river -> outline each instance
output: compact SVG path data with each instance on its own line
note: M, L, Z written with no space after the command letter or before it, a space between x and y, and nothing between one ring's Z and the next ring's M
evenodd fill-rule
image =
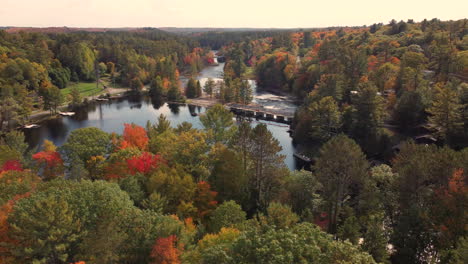
M136 98L132 97L104 102L94 102L77 110L75 115L70 117L60 117L56 119L47 120L41 123L39 128L29 129L25 130L26 139L31 148L36 148L40 147L45 139L52 141L55 145L60 146L65 142L70 132L77 128L90 127L97 127L108 133L115 132L121 134L123 131L123 123L134 123L141 126L145 126L148 120L153 123L155 123L160 114L164 114L174 127L185 121L190 123L196 128L203 128L198 116L192 116L190 112L203 113L206 109L203 107L196 107L192 106L153 102L146 96ZM299 168L298 161L293 157L294 149L291 138L288 132L289 127L283 124L269 121L259 121L253 120L252 125L259 123L265 123L274 136L279 142L282 148L281 154L285 155L285 163L292 170ZM283 96L278 96L270 93L257 91L255 81L250 81L254 94L254 101L262 105L267 108L288 109L293 111L296 107L290 98ZM217 66L210 66L204 69L198 77L202 85L209 77L214 79L222 77L224 64L221 63Z

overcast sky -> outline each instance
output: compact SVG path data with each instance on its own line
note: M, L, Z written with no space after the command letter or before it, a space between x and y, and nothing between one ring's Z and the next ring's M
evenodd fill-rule
M316 0L0 0L0 26L23 26L46 27L52 26L85 27L237 27L275 27L280 28L303 27L350 26L367 25L377 22L382 22L386 23L393 18L406 20L410 18L419 21L425 18L431 19L435 17L445 20L466 18L468 13L468 0Z

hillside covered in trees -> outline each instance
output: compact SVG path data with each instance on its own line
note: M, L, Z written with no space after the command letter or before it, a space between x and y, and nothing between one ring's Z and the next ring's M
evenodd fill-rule
M128 87L137 92L141 91L145 85L149 85L156 82L155 78L159 77L162 83L163 93L173 96L169 99L176 100L181 97L179 89L179 75L186 73L195 74L203 68L209 51L198 48L198 43L194 40L177 36L155 29L142 29L138 31L124 31L92 32L80 31L69 33L29 33L21 31L15 34L0 30L0 98L3 102L0 111L0 131L3 124L10 126L11 122L25 123L32 111L44 109L54 111L64 102L63 94L59 91L72 83L100 81L101 76L106 75L113 85Z
M395 22L367 27L251 32L199 32L180 35L149 29L134 32L0 33L0 121L2 133L0 143L0 263L353 263L467 263L468 144L468 20L442 21L434 20ZM108 74L115 82L142 93L144 85L153 99L175 99L199 97L203 91L212 98L214 84L211 79L204 88L193 78L188 79L185 95L180 89L179 75L195 76L204 66L214 63L212 49L219 49L219 55L226 57L220 102L244 102L251 87L246 80L254 76L259 89L295 96L299 103L291 129L299 150L313 160L309 170L291 171L285 166L280 144L264 124L253 124L238 119L221 104L216 104L200 115L201 129L189 123L173 124L163 115L143 127L133 124L124 124L123 134L108 133L94 127L74 129L60 148L46 140L40 150L29 149L22 132L13 129L9 122L26 120L34 109L51 109L60 105L60 92L69 82L94 81L102 74Z
M240 41L227 44L220 50L227 57L226 76L242 77L251 69L260 88L282 94L295 95L302 104L296 114L293 125L295 141L313 148L319 146L335 135L343 132L356 140L370 157L388 160L394 146L409 137L435 142L458 149L468 146L467 114L468 78L467 66L468 62L468 20L443 22L437 19L416 23L411 20L404 22L391 21L387 25L375 24L365 28L343 28L296 32L280 31L268 37L254 38L252 33L238 33ZM235 33L219 33L210 35L213 45Z

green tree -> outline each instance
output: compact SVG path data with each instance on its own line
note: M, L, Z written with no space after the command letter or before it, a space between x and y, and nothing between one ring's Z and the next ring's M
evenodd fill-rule
M336 232L340 214L343 207L349 201L348 197L353 195L353 188L350 187L354 185L360 186L365 179L366 171L369 166L367 161L359 146L353 140L342 134L340 134L324 144L320 150L320 153L315 165L316 174L323 187L323 197L326 202L327 210L329 221L329 232L334 233Z
M245 105L246 105L250 104L253 99L251 86L248 81L249 80L242 80L239 89L239 96L240 100L239 102Z
M338 106L335 101L332 97L327 96L323 98L317 102L313 102L309 107L310 114L312 119L311 122L311 137L317 140L324 141L328 140L338 133L341 127L341 114L339 110Z
M345 240L349 240L352 244L357 245L359 241L360 235L361 237L360 229L360 225L356 216L352 215L347 217L346 218L341 225L338 227L337 232L337 237L344 241Z
M249 148L250 144L252 128L248 122L242 121L238 126L236 133L233 137L230 143L234 149L239 154L241 161L241 169L242 167L241 173L246 176L248 172L248 169L250 166Z
M28 151L29 146L28 145L25 141L25 137L24 133L20 131L13 130L4 134L2 138L0 138L0 145L7 147L17 153L18 153L19 159L23 164L27 164L30 160L30 151ZM0 164L2 163L0 160Z
M61 147L61 150L64 154L65 159L70 165L74 162L80 162L86 166L88 160L95 156L106 156L110 149L110 135L103 131L98 128L92 127L87 128L83 128L77 129L71 132L68 138L66 143Z
M20 261L24 261L31 260L38 263L66 263L72 254L71 248L78 243L83 223L81 223L77 214L67 202L55 196L37 195L29 199L22 199L15 207L14 214L9 219L9 224L12 229L10 236L16 240L20 241L20 245L15 247L13 253L16 259Z
M284 163L284 155L278 154L282 149L278 140L274 138L272 134L267 128L265 124L258 124L252 131L250 135L250 143L248 147L248 151L249 157L252 163L249 169L248 175L250 190L250 197L252 209L262 211L266 210L270 202L278 191L278 188L284 180L287 172Z
M460 104L458 95L456 90L452 89L451 85L437 85L436 88L435 98L434 99L431 107L429 107L428 111L430 114L429 118L429 122L436 130L437 135L442 139L450 143L451 138L458 133L461 129L463 125L462 114L462 109L463 105Z
M168 92L167 97L169 101L179 101L181 98L180 90L177 84L176 83L172 83Z
M362 248L371 255L373 256L374 260L380 263L388 263L389 255L387 248L388 240L387 236L384 231L383 226L383 219L377 216L373 216L369 224L367 225L366 230L363 235L363 240Z
M323 203L323 199L319 194L322 188L322 186L315 175L311 171L302 170L298 171L292 171L286 181L285 189L287 190L289 195L288 200L293 210L300 215L302 215L307 211L314 213L320 213L320 209Z
M267 224L276 228L281 229L290 228L294 226L299 220L298 215L293 212L289 206L281 204L282 203L272 202L267 209L267 216L265 219Z
M210 96L210 98L212 98L215 86L215 83L213 79L209 78L205 83L204 88L204 92Z
M11 124L12 121L16 121L18 117L19 106L15 100L10 97L2 100L2 104L0 106L0 132L3 128L3 124L6 122L7 123L7 127L6 127L9 131Z
M155 99L165 96L165 91L162 80L160 76L155 76L157 77L153 79L150 85L149 93L152 98Z
M372 79L378 88L379 92L384 92L385 90L394 88L396 84L396 80L398 72L398 67L391 63L387 62L380 66L377 71L373 72L372 77Z
M57 113L57 110L59 106L63 103L63 97L60 90L57 87L53 86L49 88L48 88L45 93L43 97L44 99L44 110L48 110L52 113Z
M185 94L187 98L196 98L197 96L197 83L195 79L191 78L190 78L188 82L186 87Z
M216 142L227 143L231 138L234 135L236 127L234 125L233 118L233 114L228 111L224 106L220 104L216 104L216 105L208 109L205 114L200 116L200 120L206 130L210 131L213 135L213 141Z
M196 184L194 181L192 176L179 168L170 168L166 166L162 166L152 174L151 174L146 184L146 188L149 193L158 193L168 202L165 206L165 213L177 213L181 205L185 204L190 204L194 197L196 188Z
M8 201L13 199L17 196L25 195L33 191L41 181L40 177L36 174L30 171L18 171L10 170L12 171L3 172L0 181L0 191L1 189L0 198L0 204L5 205Z
M415 91L404 91L398 100L395 109L394 117L398 124L403 130L407 131L412 128L424 121L424 113L425 107L422 101L422 97L420 96L419 92Z
M326 263L367 263L365 264L375 263L371 256L366 253L361 251L358 247L346 242L337 241L314 225L309 223L302 223L288 229L282 229L276 230L270 227L266 227L263 229L252 229L246 232L235 241L231 248L232 252L228 255L234 258L230 263Z
M89 81L94 79L95 71L95 67L96 55L89 45L84 42L78 42L68 45L62 45L58 54L58 58L65 64L63 65L69 66L72 71L77 73L80 79Z
M343 77L339 75L335 74L323 74L325 75L321 75L320 81L317 85L317 95L321 98L330 96L334 99L339 102L343 97L344 87Z
M66 263L103 257L106 261L119 258L119 250L115 250L122 245L122 236L127 236L121 226L120 217L133 208L132 202L126 194L115 184L99 181L92 182L88 181L76 182L72 181L58 180L44 184L30 196L17 202L12 217L8 219L11 230L11 236L18 241L19 246L15 244L12 251L17 261L22 263L32 261L47 263ZM103 240L94 235L99 234L104 235L102 221L115 228L105 230L107 239Z
M161 134L172 129L170 121L168 120L164 114L160 114L158 118L157 122L155 125L151 124L148 120L146 128L148 136L150 140L149 144L151 148L151 143L153 139L153 141Z
M217 143L212 148L209 155L209 161L211 169L211 172L208 180L213 188L218 192L217 199L220 201L234 200L240 203L245 200L246 196L247 182L247 175L244 170L242 161L241 154L228 148L224 144Z
M437 219L444 219L444 213L439 213L446 210L436 210L442 201L440 197L434 199L435 191L443 186L448 186L450 177L459 168L466 168L466 156L447 147L439 148L434 145L419 145L412 142L407 142L401 145L400 151L393 160L393 170L399 175L396 181L397 202L395 221L391 238L391 242L396 250L392 258L401 263L422 263L433 257L436 252L444 248L453 246L454 239L450 239L450 243L446 244L437 230ZM460 220L454 214L450 214L450 222L454 223ZM456 208L457 204L452 204L451 208Z
M165 212L167 204L167 199L158 193L156 192L152 192L146 199L142 201L142 204L143 208L162 214Z
M220 205L211 213L210 220L210 230L213 232L219 232L223 227L240 228L243 226L246 220L246 213L242 209L236 202L232 201L226 201Z
M202 96L202 88L199 80L197 80L196 85L196 96L197 98Z
M359 93L356 100L353 120L354 122L354 126L352 134L353 136L367 152L379 152L376 148L382 145L379 141L382 134L382 128L386 114L384 100L381 95L377 94L377 88L371 83L367 82L359 85Z
M71 89L70 97L71 99L71 105L75 106L79 106L82 102L82 98L80 93L77 87L76 86Z

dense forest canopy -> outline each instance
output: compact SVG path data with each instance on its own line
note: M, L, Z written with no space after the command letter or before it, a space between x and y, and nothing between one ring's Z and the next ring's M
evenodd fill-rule
M0 162L0 263L416 263L467 263L468 144L468 20L446 21L432 19L416 23L412 20L373 25L369 27L237 32L198 32L187 34L173 34L150 28L134 31L46 33L8 33L0 30ZM280 144L264 124L253 125L244 120L236 122L233 114L221 104L216 104L199 116L202 129L185 122L175 126L163 115L145 127L125 123L122 135L107 133L95 127L80 128L73 131L60 148L46 140L39 151L29 149L22 132L13 129L15 123L25 124L32 112L42 109L56 111L63 103L62 92L71 82L100 81L103 76L138 93L148 93L152 99L182 100L203 96L221 103L249 104L253 98L248 78L255 78L258 88L296 97L299 103L291 128L298 149L313 160L309 170L291 171L285 166ZM226 59L223 81L208 80L203 87L195 77L202 68L215 63L215 56ZM70 107L84 103L77 90L71 93ZM185 91L180 87L179 75L187 75Z

